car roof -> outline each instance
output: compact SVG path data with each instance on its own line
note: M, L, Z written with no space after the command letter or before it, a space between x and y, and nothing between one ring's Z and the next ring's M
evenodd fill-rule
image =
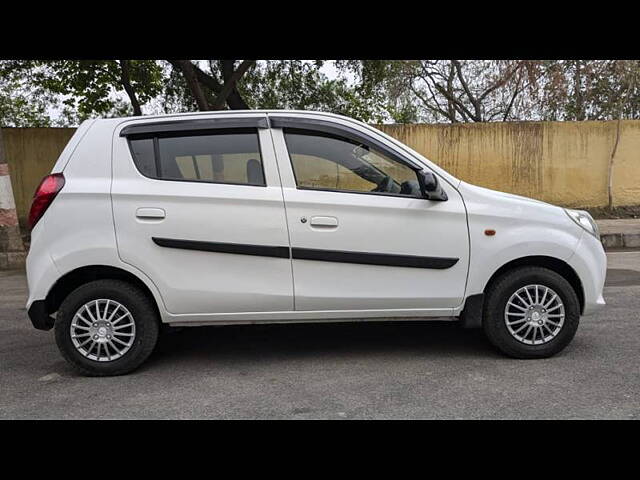
M315 115L328 116L358 122L356 119L343 115L327 112L307 110L270 109L251 109L249 110L227 110L201 111L177 113L173 113L150 115L103 118L99 118L96 120L116 120L120 121L129 120L155 119L172 118L191 118L201 116L222 115L220 116L261 114L273 114L310 115Z

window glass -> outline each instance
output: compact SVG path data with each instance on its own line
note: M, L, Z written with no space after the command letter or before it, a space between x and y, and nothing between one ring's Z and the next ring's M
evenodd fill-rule
M143 139L130 140L131 151L137 167L144 176L155 177L156 169L154 152L153 139L151 138L147 138Z
M221 133L202 135L158 137L159 171L155 170L155 159L153 155L153 139L131 140L131 147L136 164L142 173L150 177L169 180L182 180L223 183L258 185L265 185L262 163L257 133ZM151 142L151 173L146 165L149 163L147 147L138 146L137 142Z
M421 197L417 174L413 169L365 145L343 138L319 133L285 130L286 141L298 187L305 188L354 192L381 193Z

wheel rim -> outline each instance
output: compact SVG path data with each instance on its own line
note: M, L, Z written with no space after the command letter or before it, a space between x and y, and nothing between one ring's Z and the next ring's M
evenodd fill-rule
M536 284L532 284L521 288L512 295L507 302L504 315L505 323L510 334L520 342L530 345L539 345L547 343L557 336L563 326L565 318L565 309L561 298L556 292L547 286Z
M108 299L99 299L88 302L78 309L73 318L70 327L70 333L72 341L77 351L85 357L98 362L110 362L122 357L133 345L136 333L135 323L133 317L126 307L116 301Z

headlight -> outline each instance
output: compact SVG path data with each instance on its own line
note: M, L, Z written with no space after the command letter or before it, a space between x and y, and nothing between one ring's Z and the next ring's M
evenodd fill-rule
M579 210L568 209L564 209L570 218L577 224L585 230L599 239L599 231L596 223L589 213L585 211Z

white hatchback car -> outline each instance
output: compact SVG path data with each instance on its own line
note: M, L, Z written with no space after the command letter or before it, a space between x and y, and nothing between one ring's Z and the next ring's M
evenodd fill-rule
M572 340L581 317L604 305L602 293L607 263L594 221L586 212L565 209L534 200L485 189L462 182L398 141L366 124L334 114L292 111L217 112L84 121L36 192L30 214L32 241L27 263L29 294L27 310L36 329L53 328L62 356L87 375L125 374L140 365L154 350L161 324L176 326L301 322L451 319L466 327L483 327L490 341L507 355L520 358L543 358L561 351Z

